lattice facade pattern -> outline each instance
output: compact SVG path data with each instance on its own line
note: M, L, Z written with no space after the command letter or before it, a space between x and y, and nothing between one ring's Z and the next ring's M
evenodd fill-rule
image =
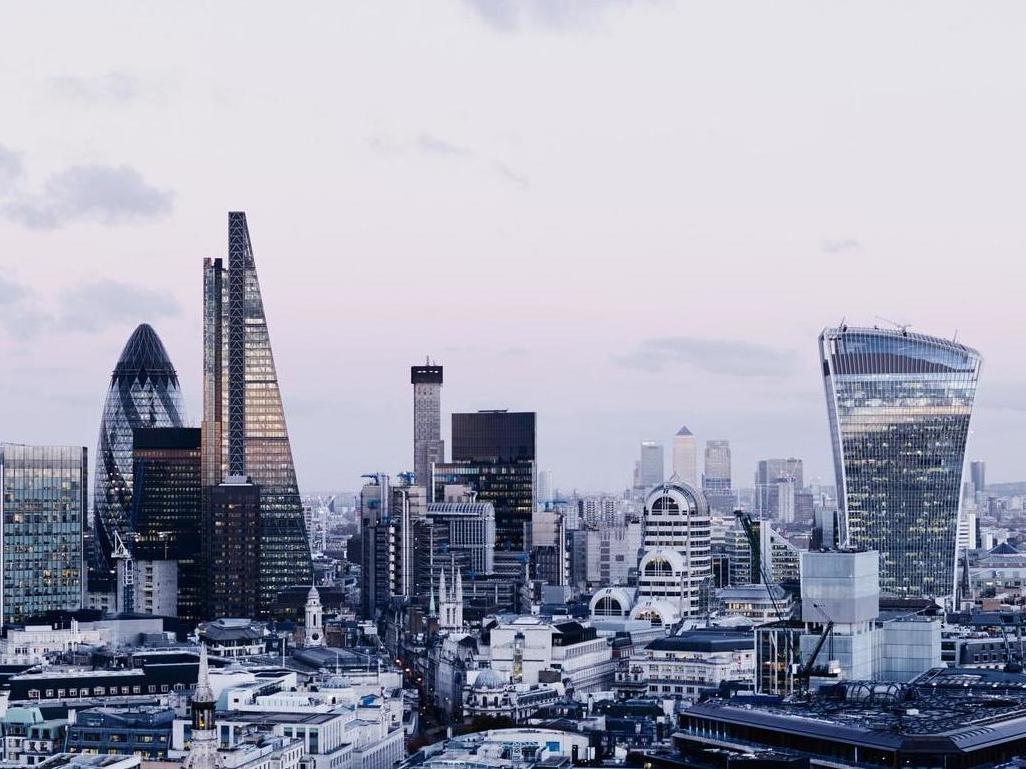
M116 531L129 544L133 539L135 524L132 517L133 469L133 429L184 426L185 412L177 375L158 335L148 324L142 324L133 333L126 344L113 372L101 420L96 457L94 485L94 527L97 549L93 556L94 573L90 580L95 589L113 589L111 552Z

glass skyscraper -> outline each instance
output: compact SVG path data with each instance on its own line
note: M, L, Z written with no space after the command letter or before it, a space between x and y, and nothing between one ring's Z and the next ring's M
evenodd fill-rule
M161 341L152 327L142 323L135 330L127 342L112 374L99 431L94 482L94 525L96 552L91 554L93 571L90 576L90 589L108 593L115 588L113 566L111 559L115 532L131 545L134 529L132 514L133 472L133 431L137 429L183 426L185 414L177 374Z
M137 430L134 435L133 494L133 514L135 537L132 553L137 566L154 569L156 563L174 563L175 579L174 616L195 621L206 618L206 572L202 552L201 432L199 428L158 428ZM137 604L134 610L147 612Z
M5 624L20 623L49 611L74 611L82 606L84 575L83 540L88 489L87 476L87 449L83 447L0 444L0 508L3 512L0 536L0 572L3 578L3 587L0 593L0 620Z
M249 477L259 489L260 521L259 612L269 612L278 593L295 584L312 584L312 564L292 454L245 213L229 212L228 264L221 259L204 260L204 485L213 488L228 479Z
M956 549L966 442L981 360L979 352L953 341L897 330L844 327L826 329L819 338L841 516L841 544L880 551L880 591L898 595L944 597L954 590Z

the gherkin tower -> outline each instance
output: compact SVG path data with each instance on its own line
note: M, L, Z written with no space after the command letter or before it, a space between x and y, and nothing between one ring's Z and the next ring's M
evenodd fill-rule
M114 590L113 565L111 558L115 532L130 543L135 524L132 519L133 467L133 429L183 426L185 415L177 374L159 337L151 326L144 323L137 327L125 345L112 375L99 430L94 481L94 518L95 546L91 560L90 589L104 591Z
M259 567L258 614L269 614L279 593L292 586L312 584L312 563L286 422L245 212L229 212L228 260L206 258L204 268L204 484L211 487L226 479L248 477L259 489Z

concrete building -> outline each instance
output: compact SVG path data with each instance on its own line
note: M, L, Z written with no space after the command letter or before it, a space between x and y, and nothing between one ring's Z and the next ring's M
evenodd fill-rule
M616 689L622 695L628 697L649 697L666 700L694 702L705 692L714 691L725 681L751 682L754 678L755 658L753 635L750 631L723 629L696 629L673 636L654 640L633 653L617 673Z
M582 693L604 689L612 684L615 668L609 639L598 636L596 629L577 622L548 622L537 617L521 616L509 622L504 622L491 629L488 650L490 667L511 682L528 684L561 682L569 690Z
M694 487L681 483L667 483L656 487L647 495L642 522L642 549L638 570L638 598L667 602L678 607L680 616L694 616L703 611L702 591L711 580L710 534L711 524L708 505L703 494Z
M411 381L414 391L414 433L413 438L414 460L414 482L426 488L430 486L432 468L435 463L444 461L444 442L441 437L441 391L443 383L443 366L432 363L429 358L425 364L411 367Z

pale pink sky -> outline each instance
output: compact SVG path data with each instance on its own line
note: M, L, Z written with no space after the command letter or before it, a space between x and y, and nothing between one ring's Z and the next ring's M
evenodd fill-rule
M829 474L829 447L815 340L822 325L888 318L978 347L986 358L970 455L989 460L991 480L1026 478L1020 446L1026 419L1026 362L1022 353L1026 153L1026 8L1019 3L851 3L508 0L343 3L19 4L7 7L0 33L0 322L0 439L94 445L106 381L122 345L138 321L155 325L180 373L192 417L199 415L201 260L225 253L227 210L247 210L302 488L353 488L364 471L401 471L411 465L409 365L429 354L446 365L445 411L497 407L539 411L541 461L561 487L622 489L642 439L669 439L682 423L702 438L732 439L736 484L748 484L758 457L804 456L808 477Z

